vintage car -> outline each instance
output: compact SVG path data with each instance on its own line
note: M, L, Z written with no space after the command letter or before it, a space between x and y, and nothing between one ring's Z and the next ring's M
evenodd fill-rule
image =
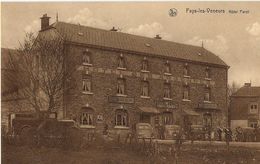
M180 126L178 125L165 125L165 131L164 133L165 139L177 139L177 138L180 133Z
M135 127L136 127L135 130L135 131L137 138L154 138L154 134L152 126L148 123L137 123Z
M190 138L192 140L205 140L206 138L206 134L207 132L204 126L202 125L191 125Z

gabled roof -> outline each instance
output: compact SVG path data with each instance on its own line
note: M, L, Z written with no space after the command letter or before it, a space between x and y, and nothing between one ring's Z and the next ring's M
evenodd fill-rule
M84 26L73 24L61 22L57 22L51 25L54 28L63 36L67 34L70 42L76 43L96 46L104 48L109 48L126 51L138 53L143 53L149 55L157 55L166 57L170 57L181 60L190 61L200 62L208 64L212 64L224 67L228 67L226 63L217 56L211 52L202 47L183 44L159 39L151 38L129 34L121 32L118 32L100 29Z
M260 97L260 87L252 86L254 87L245 86L243 87L241 87L238 91L233 94L232 93L232 97Z

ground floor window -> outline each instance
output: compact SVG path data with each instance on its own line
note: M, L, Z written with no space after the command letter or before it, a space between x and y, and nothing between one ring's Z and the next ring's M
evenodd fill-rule
M94 124L93 115L94 114L93 109L89 108L82 108L82 110L80 118L80 125L92 125Z
M256 128L258 124L258 122L256 121L249 121L249 127Z
M126 110L121 109L117 109L115 113L115 125L118 126L128 126L128 114Z
M164 125L169 125L173 124L173 117L171 112L166 112L162 113L162 121Z

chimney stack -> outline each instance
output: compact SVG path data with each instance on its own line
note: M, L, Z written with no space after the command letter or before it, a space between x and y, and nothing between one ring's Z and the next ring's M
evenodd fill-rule
M162 37L158 34L153 38L158 39L162 39Z
M109 30L112 31L116 31L114 32L118 31L113 25L113 28Z
M49 19L51 18L46 15L48 14L44 14L40 19L41 19L41 30L44 30L48 28L49 26Z
M251 83L244 83L244 86L247 87L251 87Z

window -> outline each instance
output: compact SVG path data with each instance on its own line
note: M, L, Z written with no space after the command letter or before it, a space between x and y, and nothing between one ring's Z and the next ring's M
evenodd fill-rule
M115 126L123 126L127 127L128 125L128 114L126 110L121 109L117 109L115 113Z
M116 67L121 68L125 68L123 69L127 68L125 66L125 60L123 54L120 54L119 58L118 59L118 66Z
M249 106L249 113L252 114L258 114L258 104L256 103L251 103Z
M183 72L184 76L189 76L189 67L187 63L185 63Z
M149 97L149 82L147 81L143 81L142 83L141 96L148 97Z
M210 89L211 88L207 87L205 89L204 101L210 101L211 100L211 96Z
M118 78L117 85L117 94L121 95L125 95L126 94L125 91L125 80L121 78L119 80Z
M210 69L207 67L205 71L205 78L210 79Z
M170 64L168 60L167 60L164 66L165 68L164 72L170 74Z
M169 125L173 124L173 117L171 112L166 112L162 113L162 120L164 125Z
M91 81L90 77L86 77L88 78L84 77L82 81L82 86L83 84L82 88L83 92L91 92L92 90L92 86L91 88L92 83L91 85Z
M183 88L183 99L185 100L189 100L189 86L187 85L186 84Z
M145 57L142 62L142 71L148 71L148 62L146 58L147 57Z
M93 119L93 109L89 108L82 107L84 108L82 108L83 112L81 113L80 120L80 125L93 125L94 120Z
M83 56L82 61L83 59L83 65L87 65L91 64L90 53L88 50L88 49L83 52Z
M171 90L170 83L164 83L164 98L166 98L170 99L171 97Z
M249 127L256 128L258 124L257 121L249 121Z

